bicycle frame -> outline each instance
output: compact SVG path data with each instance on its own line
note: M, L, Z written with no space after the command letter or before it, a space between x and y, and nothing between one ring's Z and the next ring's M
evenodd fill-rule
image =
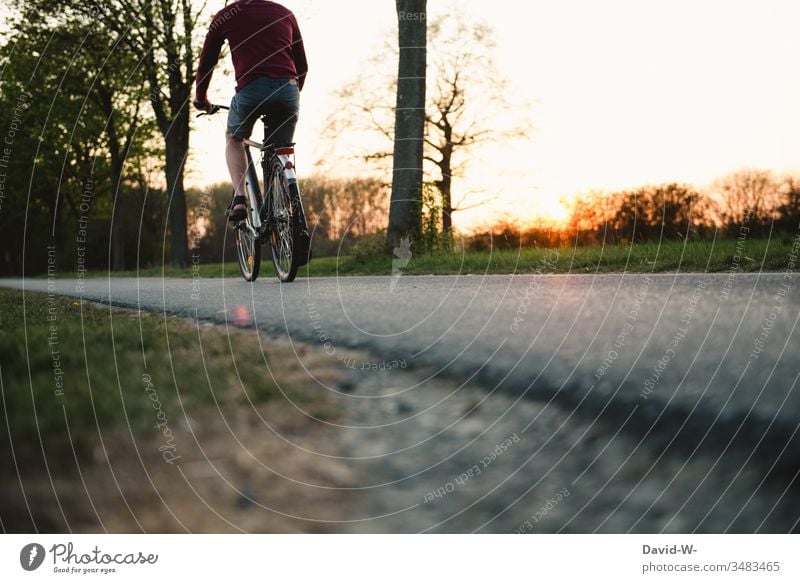
M271 157L265 155L274 147L249 139L243 140L247 164L246 184L250 205L250 220L247 225L252 231L254 236L260 239L262 232L263 223L260 213L264 198L255 164L250 149L254 148L261 152L262 157L261 166L266 188L268 182L271 178L268 165ZM274 149L275 155L280 162L287 180L291 184L297 181L295 169L291 157L294 151L292 147L279 147Z
M263 145L249 140L244 140L247 164L246 181L246 188L250 201L250 220L247 224L248 228L253 229L253 235L260 240L262 224L260 212L263 200L263 194L261 191L260 183L250 151L250 147L256 147L263 152Z
M282 145L267 144L270 135L267 117L262 115L261 120L264 125L264 142L260 143L250 139L242 140L246 158L245 185L248 208L245 220L235 220L237 251L241 271L246 281L251 282L257 280L261 259L261 245L269 243L276 272L281 282L289 283L295 280L298 268L311 260L310 236L298 187L294 163L294 144ZM264 182L263 189L253 157L252 148L257 149L261 156L260 162ZM207 110L196 117L212 115L230 108L220 105L211 105ZM274 173L280 173L281 182L277 187L281 192L277 208L273 199L276 186Z

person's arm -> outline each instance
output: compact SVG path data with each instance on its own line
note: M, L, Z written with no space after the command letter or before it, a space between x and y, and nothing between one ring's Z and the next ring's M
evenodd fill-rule
M294 61L298 76L298 82L299 88L302 92L308 70L308 65L302 37L296 18L292 14L292 24L293 28L292 37L292 52Z
M215 19L212 23L206 36L202 50L199 59L196 76L195 104L204 104L208 103L207 96L207 92L211 79L214 68L218 62L221 50L225 39L222 33L220 24Z

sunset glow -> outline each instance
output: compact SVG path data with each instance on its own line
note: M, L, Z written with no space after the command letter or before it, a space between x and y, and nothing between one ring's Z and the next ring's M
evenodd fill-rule
M719 176L742 167L767 168L779 173L800 171L800 78L796 73L796 32L800 19L800 4L791 0L694 2L683 0L658 5L630 0L503 3L504 10L489 3L472 0L460 2L430 2L431 18L459 9L495 28L497 64L512 81L511 90L532 104L528 113L534 124L529 142L509 147L495 143L484 148L461 180L456 181L454 194L474 192L468 203L491 194L490 204L454 214L455 225L463 229L492 222L499 217L513 217L525 223L538 217L563 221L568 211L559 201L582 191L623 188L670 181L688 182L703 187ZM311 70L303 99L297 138L301 172L308 174L323 148L316 141L334 105L330 95L355 77L377 47L396 30L394 3L360 0L297 0L284 3L296 12L305 37ZM195 124L191 184L202 185L228 179L222 154L222 119ZM211 100L228 101L233 91L231 80L217 74L211 88ZM352 164L342 162L342 167L352 173Z

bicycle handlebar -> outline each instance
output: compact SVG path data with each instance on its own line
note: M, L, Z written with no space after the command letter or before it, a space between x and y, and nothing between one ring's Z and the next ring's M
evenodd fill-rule
M221 110L227 110L231 109L227 106L219 105L214 104L209 111L200 113L196 115L196 118L213 115L217 113Z

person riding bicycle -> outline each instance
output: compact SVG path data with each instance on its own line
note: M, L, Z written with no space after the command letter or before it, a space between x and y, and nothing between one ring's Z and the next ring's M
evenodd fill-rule
M216 13L209 28L199 60L196 77L195 108L208 112L213 107L207 97L207 90L225 40L229 43L237 85L228 115L226 134L226 160L235 192L229 217L230 221L240 221L246 218L245 176L248 167L243 140L250 137L257 119L266 114L269 124L268 144L285 145L292 143L299 112L299 94L305 83L308 67L302 38L296 18L290 10L277 3L266 0L238 0Z

